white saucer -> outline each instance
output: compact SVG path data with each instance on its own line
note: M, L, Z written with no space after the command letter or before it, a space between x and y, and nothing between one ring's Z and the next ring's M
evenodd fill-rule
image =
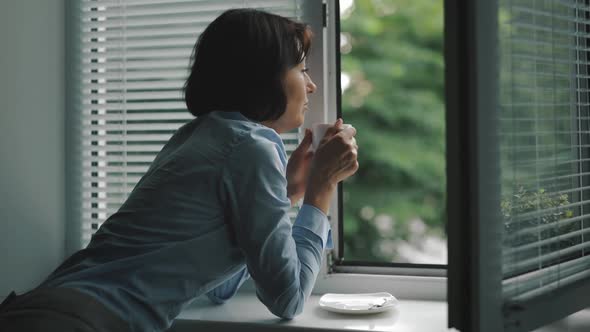
M379 293L349 294L340 294L328 293L322 296L319 301L320 307L326 310L339 313L350 314L370 314L377 313L389 310L398 304L398 300L392 295L386 292L381 292Z

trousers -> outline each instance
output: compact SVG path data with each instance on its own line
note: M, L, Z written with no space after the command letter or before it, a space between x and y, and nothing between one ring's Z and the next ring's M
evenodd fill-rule
M72 288L58 287L54 288L41 288L16 296L13 292L0 306L0 332L49 332L120 332L131 332L129 324L104 305L89 295Z

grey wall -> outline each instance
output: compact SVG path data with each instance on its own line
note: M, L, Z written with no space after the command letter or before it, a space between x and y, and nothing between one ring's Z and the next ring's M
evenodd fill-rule
M64 259L65 212L64 183L64 118L65 114L64 55L64 0L1 0L0 5L0 219L0 297L6 296L11 289L21 292L35 286Z

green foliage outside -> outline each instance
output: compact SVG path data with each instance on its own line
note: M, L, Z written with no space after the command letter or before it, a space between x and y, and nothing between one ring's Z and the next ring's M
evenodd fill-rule
M445 224L445 129L444 96L443 21L443 0L357 0L348 12L342 13L341 26L341 64L342 72L350 78L350 86L343 92L342 109L345 122L353 124L357 130L360 169L357 174L344 183L344 208L345 260L412 262L411 258L399 256L400 245L411 245L420 250L420 240L427 236L434 236L446 245Z

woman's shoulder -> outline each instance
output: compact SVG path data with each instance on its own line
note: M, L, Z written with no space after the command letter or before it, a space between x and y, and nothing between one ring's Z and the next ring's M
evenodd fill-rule
M263 160L273 159L279 161L286 166L286 154L283 142L279 134L273 129L248 119L237 112L212 112L200 117L199 124L187 130L191 134L185 150L190 151L199 150L198 155L208 154L208 158L215 156L224 159L229 158L235 163L241 163L250 162L254 159ZM179 133L183 131L181 127Z
M237 145L246 146L263 146L268 145L275 146L280 149L284 150L281 137L275 130L257 122L255 122L247 118L239 112L213 112L208 115L211 120L218 122L230 131L229 135L233 136L233 140Z
M258 123L247 120L244 121L239 120L231 122L232 135L234 136L233 153L234 158L247 162L251 161L255 159L260 160L268 160L270 159L280 161L281 164L286 165L286 151L282 139L278 133L273 129Z
M233 154L246 160L257 158L256 159L268 160L269 159L280 160L281 164L286 165L286 152L280 135L272 129L262 125L259 125L250 127L245 131L241 133Z

